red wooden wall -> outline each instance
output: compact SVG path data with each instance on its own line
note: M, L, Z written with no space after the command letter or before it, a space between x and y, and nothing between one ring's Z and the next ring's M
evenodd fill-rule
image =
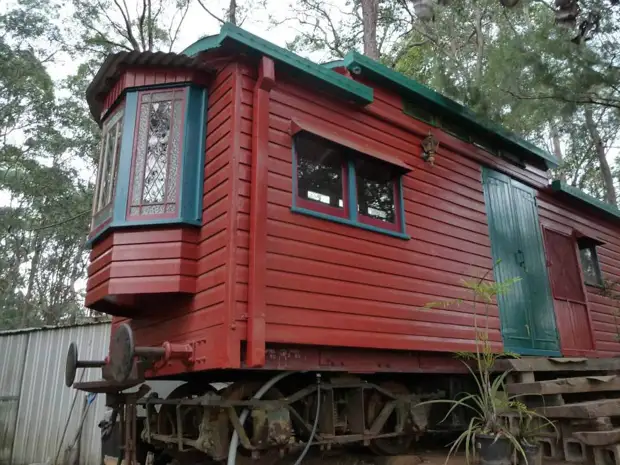
M471 293L464 288L463 279L492 278L492 262L481 177L482 164L489 166L542 190L547 184L546 172L529 166L521 168L433 128L440 144L434 167L420 158L420 143L430 127L404 114L400 97L373 84L376 100L364 110L322 95L276 72L276 86L270 93L269 111L266 236L261 240L265 251L264 267L265 335L266 343L449 352L472 349L475 335ZM195 294L186 304L132 322L138 345L159 345L164 341L197 343L194 370L240 366L242 341L248 338L248 299L253 112L256 65L234 60L219 70L208 91L207 145L203 205L203 225L196 239ZM291 118L328 123L344 136L354 133L398 156L414 168L403 179L406 224L409 241L291 212L292 198L292 140L288 130ZM593 228L606 244L600 248L600 261L606 278L619 278L620 228L568 206L544 191L538 196L541 221L567 228L576 225ZM587 288L599 356L620 353L620 344L616 343L612 306L592 288ZM497 307L491 306L489 316L490 337L496 349L502 348ZM423 308L428 302L463 299L461 304L446 308ZM173 364L157 373L162 375L187 369Z
M543 226L551 228L561 232L568 232L574 229L585 232L605 243L597 247L597 251L603 278L617 283L620 279L620 224L602 218L574 205L570 205L547 192L539 192L538 198L539 214ZM600 296L600 291L597 287L586 285L587 298L595 345L596 355L601 357L616 356L620 354L620 343L616 337L620 332L620 315L614 315L618 310L618 304L606 297ZM560 309L556 309L556 318L565 318Z

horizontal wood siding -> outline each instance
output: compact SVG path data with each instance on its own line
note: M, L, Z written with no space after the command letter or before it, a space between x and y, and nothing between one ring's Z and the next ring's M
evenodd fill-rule
M230 191L231 162L233 147L232 123L233 113L233 94L232 89L236 68L235 64L222 68L208 89L207 135L204 174L202 227L196 230L196 244L194 254L195 284L194 295L183 304L169 310L164 314L130 321L136 337L136 344L152 346L158 346L165 341L194 344L196 363L189 369L193 371L231 366L222 347L227 344L228 328L226 301L226 276L228 263L227 258L230 249L229 234L231 199ZM151 374L158 376L187 371L185 366L173 363ZM116 324L127 320L115 319ZM162 246L160 253L164 253L166 247ZM136 251L125 251L132 254Z
M433 168L420 159L420 138L415 131L399 127L356 108L335 102L286 81L278 74L276 88L272 91L270 105L268 223L266 274L267 342L409 350L446 351L472 349L474 337L474 311L470 292L463 287L463 280L480 278L491 271L492 262L481 179L480 155L458 153L447 145L441 146ZM292 140L288 130L292 117L330 124L335 131L344 134L351 132L365 138L368 144L381 147L415 167L403 180L406 223L411 240L404 240L291 212L292 198ZM254 81L248 74L243 81L242 113L244 117L241 136L243 149L240 166L238 251L237 256L237 318L242 325L247 311L247 242L248 238L252 92ZM403 119L403 126L424 124L402 114L400 99L376 88L374 105L395 119ZM490 337L497 349L502 348L497 307L492 305L489 312ZM428 303L462 298L462 304L446 308L424 308ZM521 170L531 184L543 185L541 172ZM502 160L492 161L507 171L513 170ZM453 147L466 146L455 139Z
M620 282L620 224L587 212L572 201L561 200L557 195L543 191L538 193L538 208L541 221L545 226L561 231L570 232L574 228L592 236L604 242L602 246L596 247L604 279L613 282ZM620 303L603 296L597 287L586 285L587 296L597 356L604 357L620 355L620 343L617 338L620 333L620 317L617 313L620 308Z

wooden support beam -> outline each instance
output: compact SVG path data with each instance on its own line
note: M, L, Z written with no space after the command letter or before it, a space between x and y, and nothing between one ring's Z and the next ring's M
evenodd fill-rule
M531 357L530 358L512 359L500 359L494 365L493 370L497 372L509 371L516 372L539 372L543 371L556 372L560 371L564 372L571 371L613 371L620 370L620 358L598 359L574 358L561 358Z
M588 446L606 446L618 443L620 442L620 429L613 429L615 430L603 431L593 431L573 432L572 436Z
M620 399L605 399L557 406L540 407L536 408L537 412L553 419L560 418L585 419L592 419L600 417L620 416Z
M559 394L580 393L610 391L620 390L620 377L613 375L608 376L590 376L569 378L565 378L527 383L516 383L507 385L507 390L510 395L544 395Z

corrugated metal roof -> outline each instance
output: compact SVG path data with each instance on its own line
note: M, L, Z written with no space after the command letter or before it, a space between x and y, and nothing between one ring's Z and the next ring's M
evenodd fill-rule
M88 321L77 323L69 324L47 325L38 327L22 328L10 330L0 330L0 336L15 334L29 333L31 332L48 330L72 328L84 326L98 325L105 324L109 325L111 321L109 318L105 320L95 321Z
M121 52L109 55L104 62L86 91L86 98L92 115L98 123L101 117L102 103L103 98L114 85L120 74L126 66L155 67L164 67L182 69L196 69L209 71L211 68L198 58L176 53L154 52L147 51L145 52L134 51L130 52Z

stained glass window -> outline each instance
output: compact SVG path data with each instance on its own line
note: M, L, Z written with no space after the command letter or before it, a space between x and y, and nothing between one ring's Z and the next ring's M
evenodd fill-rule
M119 161L121 142L123 115L123 109L121 108L111 115L103 125L102 138L97 179L95 187L93 206L93 229L111 217L112 207L112 201L114 197Z
M132 168L132 186L130 195L129 216L175 214L177 209L179 164L181 159L182 125L184 106L184 90L167 90L163 91L152 91L141 93L139 103L139 114L137 124L137 135Z

